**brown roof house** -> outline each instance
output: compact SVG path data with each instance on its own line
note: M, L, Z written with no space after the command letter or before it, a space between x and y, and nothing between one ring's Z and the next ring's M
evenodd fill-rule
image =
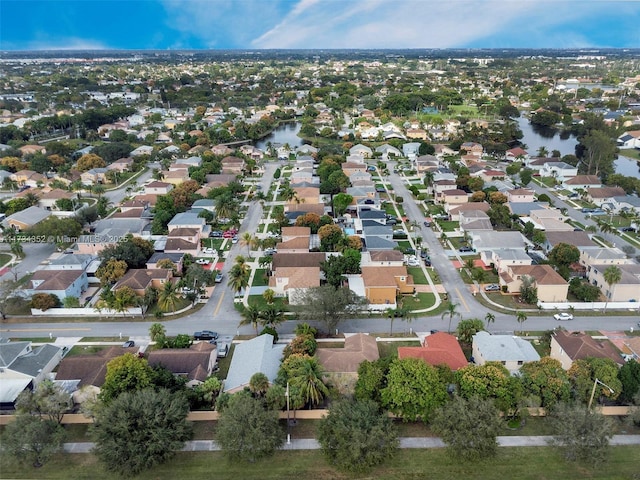
M345 338L344 348L318 348L316 351L316 356L320 364L324 369L327 382L332 385L342 394L352 394L355 388L355 384L358 378L358 367L364 361L372 362L379 359L379 352L376 340L373 336L361 333L350 335Z
M145 194L153 194L164 195L169 193L175 186L171 183L159 181L153 181L144 186Z
M608 358L614 361L620 366L624 364L624 360L619 352L610 341L606 340L602 341L596 341L591 336L581 332L570 332L563 330L556 330L553 334L551 340L551 352L550 356L560 362L564 370L569 370L575 360L591 358Z
M55 294L61 301L68 297L80 298L82 294L88 289L88 278L85 270L36 270L29 281L31 286L29 290L30 295L41 293Z
M549 265L509 265L504 272L499 272L500 284L507 286L508 293L518 293L523 282L523 278L528 277L533 281L532 286L537 288L537 294L539 302L567 302L568 282L561 276Z
M200 252L200 230L195 228L189 228L181 227L172 229L168 234L164 250L164 252L171 253L188 253L197 256Z
M287 296L289 303L294 305L299 303L301 297L307 289L320 286L320 266L310 266L308 267L281 267L277 268L269 279L269 287L279 296Z
M104 384L107 368L107 363L113 359L121 356L126 353L137 354L140 348L136 347L125 348L118 346L113 346L93 354L77 355L63 358L58 367L55 380L79 380L78 387L89 386L100 387Z
M177 376L188 378L187 386L192 387L205 381L212 373L217 361L217 351L216 346L208 342L196 342L186 349L182 348L152 350L148 352L147 359L150 366L163 366Z
M398 294L412 294L415 289L412 276L408 274L407 270L405 266L397 267L390 266L386 267L361 267L362 273L361 278L364 295L367 299L371 308L378 309L396 308L396 299ZM356 293L360 293L356 289Z
M123 286L130 286L138 296L144 296L145 290L151 287L161 289L166 282L173 281L172 269L130 269L125 274L114 286L112 290L116 291Z
M456 189L451 189L449 190L445 190L441 192L438 198L439 202L444 204L445 209L447 212L460 205L468 202L468 194L464 190Z
M223 158L221 162L222 166L222 173L229 173L237 175L242 174L245 167L245 160L238 157L228 156Z
M442 332L438 332L434 334L428 335L424 338L423 346L417 347L398 347L398 359L409 358L418 358L433 366L447 365L453 372L467 365L468 362L457 339L453 335Z
M279 251L291 253L304 253L309 251L311 231L309 227L282 227L282 241L275 246Z
M621 187L613 186L614 187L608 186L607 187L593 188L587 188L587 200L593 203L599 207L606 203L612 203L614 197L625 196L626 192Z

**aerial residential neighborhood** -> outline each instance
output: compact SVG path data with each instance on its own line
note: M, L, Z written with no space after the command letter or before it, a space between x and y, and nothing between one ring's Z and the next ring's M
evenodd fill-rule
M312 51L266 57L253 53L179 55L127 54L12 52L0 57L0 266L0 424L12 478L62 470L66 459L85 455L101 473L129 476L175 472L165 459L198 466L202 455L225 455L247 465L271 465L305 450L322 450L319 479L376 472L419 451L446 450L463 463L512 451L543 451L561 472L543 478L571 478L608 452L618 468L612 478L632 478L627 460L640 441L640 65L637 53L595 56L578 51L465 53L445 52L354 55ZM589 432L578 454L565 436L576 435L585 414L604 427ZM32 427L47 446L44 452L23 434ZM468 439L475 428L483 431L482 448ZM557 455L546 443L552 436L566 455ZM220 464L221 479L237 470ZM367 438L352 448L340 440Z

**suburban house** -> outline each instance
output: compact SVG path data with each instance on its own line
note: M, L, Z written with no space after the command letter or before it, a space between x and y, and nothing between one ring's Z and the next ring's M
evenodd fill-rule
M376 153L381 153L383 159L389 159L389 157L395 157L397 158L402 156L402 152L399 149L388 144L383 144L383 145L376 147L375 150Z
M564 182L577 175L577 169L578 168L561 161L552 161L550 162L546 162L542 167L539 172L541 177L551 177L555 179L560 182Z
M414 160L419 154L419 150L422 143L416 142L410 142L402 144L402 150L404 157L410 160Z
M519 147L508 149L505 154L505 160L509 162L513 162L517 161L522 163L526 163L526 162L530 157L527 151Z
M413 139L428 140L428 135L426 130L419 128L408 128L406 131L406 137L409 139Z
M539 302L567 302L568 282L561 276L549 265L509 265L504 272L499 272L500 285L506 286L509 293L519 293L524 277L528 277L533 281L532 286L537 288L537 296Z
M156 252L146 261L146 269L154 269L161 268L157 264L163 260L167 260L172 262L176 267L176 272L181 272L183 267L183 261L185 253L181 252L177 253L160 252Z
M278 296L287 296L288 300L290 304L297 304L300 297L307 289L320 286L320 266L311 266L303 267L299 266L297 267L280 267L274 270L272 275L269 279L269 286Z
M242 174L246 166L244 159L237 157L231 156L227 156L222 159L222 173L226 173L231 174L238 175Z
M341 164L342 172L348 177L355 173L365 173L367 169L367 163L351 162L348 161Z
M475 156L476 157L482 157L484 150L482 145L478 143L474 142L464 142L460 147L460 152L466 152L466 154Z
M550 232L545 232L546 238L543 248L547 253L558 244L563 243L573 245L579 248L586 247L593 247L598 246L591 239L589 233L582 231L548 231Z
M591 358L608 358L614 361L620 366L624 364L624 359L611 342L607 340L602 341L593 339L591 336L581 332L569 332L565 330L554 330L551 339L551 350L550 357L558 360L561 364L563 369L569 370L575 360Z
M464 232L479 231L493 231L493 227L489 218L488 214L483 211L478 209L479 210L472 210L460 211L458 215L459 219L460 230Z
M2 225L6 228L12 228L18 232L27 230L49 217L51 212L36 206L31 206L24 210L15 213L8 216L2 221Z
M629 195L622 196L615 196L610 199L607 205L612 211L616 213L627 212L640 212L640 197Z
M158 366L163 366L177 376L184 377L188 380L187 386L192 387L205 381L212 373L215 367L217 360L217 349L216 345L206 342L197 342L192 344L189 348L167 348L154 350L150 350L147 355L148 364L153 367Z
M156 268L158 269L129 269L122 278L114 285L113 290L116 291L120 288L127 286L133 289L137 296L144 296L146 289L153 287L157 289L162 289L165 283L173 280L173 276L172 269Z
M424 155L417 157L414 161L415 168L418 174L420 174L429 171L433 171L437 169L440 164L438 158L432 155Z
M593 203L599 207L601 207L605 204L613 203L615 197L626 196L626 192L620 187L601 187L597 188L587 188L587 200Z
M133 165L133 159L130 157L125 157L117 160L107 166L107 170L114 170L120 173L127 172L125 171L130 171Z
M564 187L574 192L581 190L586 191L590 188L598 188L602 185L601 181L599 177L595 175L576 175L576 176L565 181L564 183Z
M369 158L371 157L373 153L371 149L371 148L361 144L356 144L358 145L355 145L349 149L349 155L357 155L361 156L365 158Z
M449 190L445 190L440 193L438 198L439 202L444 204L445 209L447 212L460 205L468 202L468 194L464 190L458 189L451 189Z
M350 335L345 338L344 348L317 348L315 355L323 369L328 383L332 385L342 394L353 393L355 388L355 384L358 378L358 367L364 361L372 362L379 359L379 353L377 343L375 337L361 333Z
M176 186L188 180L189 180L188 167L183 169L171 170L163 173L163 181L166 183L170 183Z
M107 179L106 175L109 169L106 168L101 167L99 168L93 168L85 172L81 172L80 178L83 185L94 185L107 183Z
M31 144L29 145L25 145L18 148L18 150L22 152L22 155L25 156L37 153L46 153L46 147L41 145L35 145Z
M462 215L464 215L468 212L475 211L480 211L484 213L488 212L491 206L486 202L468 202L453 208L448 212L450 220L455 221L459 221Z
M507 197L507 201L510 203L535 202L535 192L532 190L524 188L519 188L517 189L512 189L505 192L505 194Z
M414 293L415 287L413 281L413 277L409 275L405 266L397 267L393 266L389 266L377 267L361 267L361 276L364 293L371 307L395 308L398 295ZM358 295L360 292L352 288Z
M387 266L402 267L404 264L404 254L398 250L368 250L361 253L361 267L380 267Z
M19 394L26 389L34 389L41 381L46 380L62 358L63 348L48 344L33 348L31 341L13 341L0 337L0 409L12 409Z
M107 369L107 365L110 361L127 353L134 354L138 353L140 347L131 347L127 348L119 346L112 346L93 354L79 355L69 356L62 359L58 367L55 378L56 381L69 380L74 380L78 382L76 386L81 387L87 386L100 387L104 384Z
M168 194L174 187L173 183L169 183L155 180L145 185L144 188L145 194L149 194L164 195Z
M73 270L66 269L64 270L36 270L30 280L30 287L28 291L31 296L38 293L54 294L62 301L68 297L80 298L82 294L88 289L88 277L84 270L75 269Z
M164 248L164 252L171 253L187 253L197 257L200 253L200 230L196 228L189 228L181 227L172 229L168 234Z
M416 347L398 347L398 359L411 358L419 358L428 364L433 366L444 365L448 366L453 372L467 365L468 362L456 337L450 334L442 332L438 332L433 334L425 336L422 346Z
M307 186L303 187L298 186L293 188L295 195L292 199L287 201L287 205L304 203L307 204L320 204L320 191L319 187L311 187Z
M497 246L491 249L482 250L480 253L482 262L486 265L494 267L497 272L505 272L511 266L528 266L532 264L532 258L526 253L525 249L521 247L517 248L504 248Z
M199 216L199 212L195 211L189 211L176 214L168 223L168 229L169 233L176 229L180 229L185 228L198 230L202 236L207 236L210 228L206 223L205 219Z
M58 254L57 258L50 259L47 265L44 265L38 269L45 270L87 270L88 266L98 257L87 254L63 254Z
M529 342L517 336L503 335L492 335L485 331L477 332L473 337L472 350L473 362L478 365L483 365L488 362L499 362L508 369L512 373L518 371L523 364L540 360L540 356Z
M611 267L611 264L590 264L587 268L586 274L589 283L598 286L608 301L619 302L640 302L640 264L634 263L620 264L615 266L620 270L621 278L619 282L609 285L604 278L604 274L607 268Z
M617 142L618 147L622 149L640 149L640 130L636 130L632 131L627 131L618 137Z
M224 382L223 391L230 394L238 392L249 386L250 379L254 374L259 372L264 374L272 385L275 380L280 366L285 344L274 344L274 337L269 334L264 334L254 338L240 343L235 346L234 352L226 379Z
M561 213L560 210L542 208L544 209L531 210L528 218L522 218L521 222L525 223L529 220L533 224L535 228L548 232L555 231L573 231L574 227L566 221L569 217Z
M624 252L617 248L608 248L597 246L591 247L583 247L579 248L580 252L580 256L579 263L586 268L592 265L612 265L633 264L634 260L628 257Z
M507 231L475 231L470 233L471 240L471 244L476 252L491 251L497 248L501 248L524 249L528 242L525 236L519 232Z

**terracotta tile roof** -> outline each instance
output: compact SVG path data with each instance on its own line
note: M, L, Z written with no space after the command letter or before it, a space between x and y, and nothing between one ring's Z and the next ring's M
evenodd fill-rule
M197 250L199 246L197 242L190 242L184 238L176 237L171 237L167 239L165 246L165 250L169 251L170 250L184 250L188 251L193 250Z
M310 243L310 237L297 237L285 242L281 242L276 245L277 250L303 249L309 249Z
M181 227L179 228L173 229L172 231L168 233L168 238L181 237L191 237L196 235L199 231L198 229L185 227Z
M123 211L117 212L112 215L111 214L111 218L141 218L142 215L145 209L143 208L130 208L130 209Z
M155 206L155 205L157 201L158 194L143 194L141 195L137 195L135 198L136 201L139 201L147 203L151 207Z
M158 181L153 181L151 182L144 187L147 188L164 188L171 187L174 185L169 183Z
M311 234L311 229L308 227L303 227L295 226L293 227L283 227L281 231L283 237L288 236L304 236L309 237Z
M71 192L60 189L53 189L47 192L43 192L40 198L43 199L70 199L76 196Z
M403 253L397 250L370 250L369 252L371 260L376 262L387 261L403 261L404 257Z
M572 360L584 359L592 357L599 358L610 358L621 366L625 361L610 341L597 341L587 334L580 332L570 332L559 330L554 333L555 340Z
M356 373L360 364L364 361L374 361L379 359L379 353L376 341L374 337L364 334L356 334L346 338L344 348L318 348L316 351L316 356L326 372Z
M601 185L601 181L599 177L595 175L578 175L564 182L565 184L570 185Z
M467 365L468 362L456 338L452 335L443 332L439 332L425 337L424 345L420 347L398 347L398 359L409 358L418 358L433 366L444 364L448 366L454 371Z

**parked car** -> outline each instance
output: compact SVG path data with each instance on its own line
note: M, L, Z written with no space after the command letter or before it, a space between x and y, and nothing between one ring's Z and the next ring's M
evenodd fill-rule
M430 259L430 258L429 254L427 250L422 250L420 253L420 257L423 259Z
M234 244L238 243L239 239L237 236L234 236L232 239L232 244Z
M201 331L196 331L193 336L195 340L216 340L219 336L217 332L208 330L205 330Z
M203 259L201 258L196 260L196 263L202 265L208 265L210 264L210 260L208 259Z
M211 231L209 235L210 238L222 238L223 234L223 232L219 231Z
M432 264L430 259L426 259L425 258L424 263L426 267L431 267L432 265Z
M554 315L555 320L560 321L568 321L573 319L573 315L569 313L563 312L562 313L558 313Z
M135 342L133 340L129 340L125 342L124 342L122 346L122 347L126 348L130 348L135 346Z
M277 249L273 248L268 248L264 250L264 254L267 256L271 256L277 253Z
M484 287L485 291L498 291L500 290L500 286L496 284L489 284Z
M624 227L620 228L620 231L625 232L635 232L636 230L635 228L631 227Z
M221 343L217 345L217 357L219 358L223 358L227 357L230 347L231 346L227 343Z
M459 248L459 252L473 252L473 249L469 246L462 246Z
M424 221L423 223L425 227L429 227L431 226L431 222L429 221Z
M223 277L222 273L217 273L214 280L216 284L217 283L221 283L223 279Z

